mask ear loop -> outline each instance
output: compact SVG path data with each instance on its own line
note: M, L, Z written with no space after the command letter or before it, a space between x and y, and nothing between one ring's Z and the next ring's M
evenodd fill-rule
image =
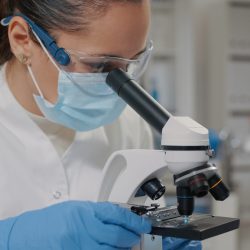
M31 27L31 30L35 37L37 39L43 50L46 54L54 66L55 66L59 73L60 75L60 72L64 74L67 77L74 83L67 73L63 70L61 70L54 60L53 58L48 51L39 37L34 31Z
M60 72L60 68L58 66L54 61L49 53L43 44L41 40L33 30L31 29L32 32L40 44L42 48L50 60L56 68L58 71L59 72ZM35 86L38 92L42 99L47 100L44 97L36 79L32 70L30 66L28 65L27 67L30 75Z
M30 66L28 64L27 66L28 70L34 84L38 92L42 99L45 99L43 95L36 79Z

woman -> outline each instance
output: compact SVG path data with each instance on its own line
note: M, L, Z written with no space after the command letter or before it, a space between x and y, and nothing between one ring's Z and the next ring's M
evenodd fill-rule
M108 72L114 68L120 67L139 78L143 72L152 48L147 40L150 18L150 0L48 0L44 1L34 0L12 1L2 0L0 4L0 17L2 25L0 29L0 63L2 67L0 79L0 167L1 171L0 184L1 205L0 210L0 249L128 249L138 243L140 234L151 232L151 226L148 221L110 203L92 203L85 200L94 200L96 192L95 185L99 181L98 174L112 152L119 149L152 147L150 130L132 110L126 107L125 103L108 88L105 81Z

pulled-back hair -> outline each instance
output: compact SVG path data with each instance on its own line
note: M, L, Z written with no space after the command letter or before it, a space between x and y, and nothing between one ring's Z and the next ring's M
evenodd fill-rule
M72 32L87 29L92 20L101 16L106 12L111 3L138 3L143 0L42 0L0 0L0 20L18 11L30 18L41 27L47 31L60 30L68 32ZM0 65L1 65L10 60L13 55L11 51L8 35L8 28L0 25Z

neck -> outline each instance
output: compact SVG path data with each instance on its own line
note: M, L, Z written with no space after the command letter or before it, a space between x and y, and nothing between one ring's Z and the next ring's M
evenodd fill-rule
M20 62L15 59L12 59L11 61L7 63L6 71L6 75L7 83L9 87L10 90L20 105L26 110L31 113L41 116L43 116L36 103L33 97L33 94L37 94L37 92L35 88L32 80L30 76L26 65L21 64Z

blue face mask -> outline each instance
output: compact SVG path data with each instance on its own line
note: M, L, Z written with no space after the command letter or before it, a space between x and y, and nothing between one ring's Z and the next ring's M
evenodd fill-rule
M126 106L126 103L118 96L113 91L105 82L107 74L101 73L68 73L60 71L58 83L58 98L56 104L49 103L40 92L40 96L34 95L35 100L39 108L47 119L64 126L79 131L88 131L111 123L118 118ZM34 76L30 68L29 69L34 82L35 81Z
M30 66L27 66L32 79L40 95L34 95L34 98L39 108L47 119L54 122L77 131L85 131L92 130L111 123L118 118L127 105L106 83L107 73L69 73L60 69L54 61L42 43L41 44L43 49L59 72L58 83L58 98L55 104L48 102L44 97L41 91Z

